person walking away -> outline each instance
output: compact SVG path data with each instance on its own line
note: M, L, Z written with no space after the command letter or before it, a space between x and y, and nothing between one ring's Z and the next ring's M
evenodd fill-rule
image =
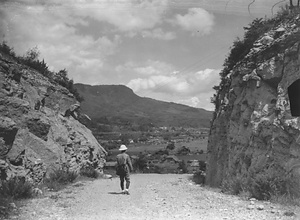
M121 153L117 155L116 159L117 161L116 173L120 178L120 183L121 189L123 194L125 194L129 195L130 177L130 171L134 170L133 169L130 157L126 152L127 148L125 145L121 145L119 149L119 150ZM126 180L126 187L124 191L124 183Z

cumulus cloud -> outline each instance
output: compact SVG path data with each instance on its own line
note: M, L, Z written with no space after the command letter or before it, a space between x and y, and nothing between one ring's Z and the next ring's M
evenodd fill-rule
M119 65L114 69L118 72L131 72L135 74L139 77L141 76L148 77L146 76L161 75L171 75L174 70L174 69L173 65L161 61L153 60L147 60L146 62L142 63L142 64L130 61L122 65Z
M106 0L53 0L16 0L11 2L22 3L31 6L41 6L54 13L61 11L65 15L72 15L72 18L76 20L88 17L100 22L106 22L112 25L120 31L136 31L153 28L157 24L161 22L161 18L168 6L168 0L147 0L143 1L129 0L120 0L116 1Z
M176 34L173 32L165 32L160 28L155 29L150 31L144 31L142 32L142 36L145 38L150 38L164 40L172 40L176 38Z
M199 105L200 101L198 97L193 97L189 98L185 100L179 100L178 102L182 104L188 105L193 107L197 107Z
M209 109L211 110L215 107L209 102L215 91L211 88L218 83L219 79L219 74L220 70L210 69L207 69L184 75L179 72L177 74L157 75L143 75L143 77L136 78L132 80L126 85L131 88L138 94L143 96L160 97L157 99L163 100L167 100L195 107L199 107Z
M77 81L88 83L93 82L93 78L103 66L108 56L113 55L122 41L119 35L109 36L101 36L97 38L87 35L82 35L77 32L75 24L83 24L86 22L83 17L77 17L69 13L64 13L66 11L63 7L56 10L48 10L45 6L40 4L36 5L17 6L12 4L5 4L0 13L2 18L0 22L1 30L4 31L1 35L10 45L14 47L17 53L24 54L30 48L37 46L41 53L41 58L44 58L52 69L56 71L64 68L68 69L70 77Z
M218 77L217 70L208 69L184 75L176 70L175 66L161 61L149 60L139 63L133 61L114 67L120 57L118 54L121 44L126 41L133 40L123 36L143 36L147 38L169 41L178 37L175 32L163 30L169 23L162 24L165 20L165 12L168 8L169 0L120 0L116 1L106 0L11 0L0 3L0 37L4 37L8 44L13 47L18 54L23 54L30 48L37 46L41 53L41 58L44 58L51 68L56 71L65 68L69 71L69 76L76 82L92 84L102 84L108 82L125 83L139 93L150 94L159 94L166 97L171 97L171 100L189 103L196 106L201 102L201 98L197 95L202 94L211 89L213 81ZM201 8L191 8L186 15L175 15L172 24L185 30L205 34L209 33L213 25L213 16ZM97 28L102 31L95 34ZM108 74L103 74L106 69ZM107 28L102 32L103 27Z
M148 78L141 79L143 78L132 79L127 85L135 91L144 90L151 90L157 92L164 93L185 92L188 88L188 83L184 81L182 81L178 78L174 76L166 76L161 75L157 76L151 76Z
M187 31L189 31L193 33L193 35L205 35L210 33L211 32L214 25L214 15L205 10L201 8L189 8L188 13L184 15L180 15L180 14L176 15L172 22L173 24L178 26Z
M211 103L211 97L213 96L214 92L215 91L209 91L211 92L202 93L197 96L189 97L185 98L187 99L176 100L176 102L182 104L187 105L193 107L200 108L204 108L204 109L213 111L215 107L214 104Z
M179 94L177 95L188 96L195 95L209 91L212 91L212 88L219 79L219 74L220 70L209 69L205 69L197 72L185 75L176 74L162 75L149 75L148 77L132 79L127 85L135 91L138 92L144 90L150 90L153 92ZM153 72L151 68L147 67L149 69ZM157 74L160 71L156 71Z

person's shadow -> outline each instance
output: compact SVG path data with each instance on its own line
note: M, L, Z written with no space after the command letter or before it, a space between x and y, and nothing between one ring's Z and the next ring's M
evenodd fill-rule
M117 195L123 195L123 193L121 192L108 192L108 194Z

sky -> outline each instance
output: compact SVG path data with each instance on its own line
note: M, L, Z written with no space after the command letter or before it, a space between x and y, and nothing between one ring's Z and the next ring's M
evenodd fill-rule
M219 73L230 48L237 37L242 38L244 33L243 27L247 26L256 17L269 18L276 14L280 7L289 1L280 0L157 0L0 0L0 41L5 40L20 55L26 54L27 50L37 47L40 53L40 59L45 59L51 70L56 71L67 69L69 78L76 83L95 85L125 85L132 89L139 96L153 98L159 100L178 103L213 111L214 107L210 100L214 93L212 87L220 82Z

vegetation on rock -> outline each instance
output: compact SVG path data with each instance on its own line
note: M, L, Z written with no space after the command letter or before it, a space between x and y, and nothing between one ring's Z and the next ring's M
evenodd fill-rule
M54 169L49 175L49 177L44 179L44 184L50 189L55 191L59 190L64 186L75 181L75 180L78 176L78 173L74 171L72 171L66 166L56 169Z
M221 78L220 84L214 87L216 93L212 99L215 106L214 116L212 121L208 147L209 155L208 184L214 186L221 186L224 191L236 194L246 193L251 197L267 200L281 197L285 197L291 200L295 197L300 197L298 170L293 166L299 164L300 158L299 153L295 153L299 147L299 142L293 140L300 135L299 120L291 115L290 100L287 91L292 83L299 79L298 71L300 63L298 62L299 52L300 20L299 5L295 6L291 3L290 7L285 7L275 16L268 19L255 19L245 30L244 38L235 40L230 52L224 63L224 67L220 74Z
M31 198L33 195L33 186L31 182L26 181L24 177L20 177L16 176L6 180L5 180L1 182L0 191L0 197L4 198L21 199Z
M82 167L80 170L80 175L83 176L96 179L97 178L99 177L99 174L96 169L90 166L85 166L87 167Z
M39 58L40 52L39 52L37 47L28 50L25 55L21 56L16 55L13 48L7 45L7 44L4 40L0 45L0 51L12 57L18 61L18 62L36 70L36 71L44 76L45 76L52 82L58 83L60 85L68 89L80 103L81 102L83 101L83 97L79 95L78 91L74 88L74 84L73 80L68 78L67 70L65 69L57 71L59 72L54 72L50 70L47 64L44 60L45 59L41 60Z

